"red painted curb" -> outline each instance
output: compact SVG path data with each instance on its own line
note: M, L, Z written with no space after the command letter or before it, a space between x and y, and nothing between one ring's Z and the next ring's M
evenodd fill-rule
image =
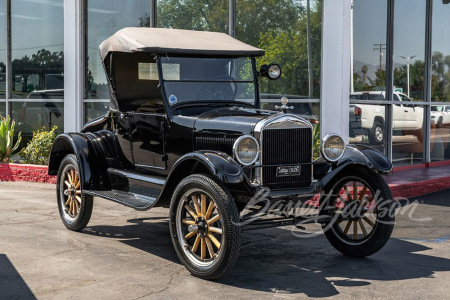
M450 176L445 177L427 180L404 184L389 184L394 198L408 198L415 197L447 189L450 189Z
M39 165L20 164L6 163L0 163L0 181L25 181L30 182L51 183L56 184L56 176L48 176L48 167Z

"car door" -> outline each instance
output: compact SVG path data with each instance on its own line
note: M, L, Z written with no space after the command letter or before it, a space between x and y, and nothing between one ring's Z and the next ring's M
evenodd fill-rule
M422 127L423 115L423 111L420 107L415 107L414 104L410 98L403 94L399 94L400 99L403 103L404 117L404 128L409 129L417 129Z
M401 104L394 104L393 107L393 129L396 130L400 130L404 129L406 125L405 122L405 110ZM394 100L397 101L401 101L398 95L394 93Z
M164 135L165 113L137 112L133 112L131 119L131 133L132 137L131 144L133 156L133 160L136 167L140 168L159 169L166 169L166 165L164 141Z
M443 124L448 125L450 124L450 106L446 106L445 109L444 115Z

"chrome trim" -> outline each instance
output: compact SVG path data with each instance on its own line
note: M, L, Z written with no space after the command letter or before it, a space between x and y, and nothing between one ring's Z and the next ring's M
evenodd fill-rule
M147 176L134 173L127 172L122 170L114 169L112 169L112 171L120 174L126 177L127 178L145 182L147 182L162 186L166 183L166 180L153 177L152 177L149 175L147 175Z
M263 165L262 156L263 141L262 136L262 131L268 126L274 124L286 122L300 122L303 126L308 127L313 131L313 125L306 119L293 114L283 113L279 113L268 117L258 122L255 126L253 135L259 141L260 147L258 158L255 163L255 165ZM254 179L251 184L254 186L263 186L262 177L263 168L255 168L255 174ZM311 182L314 180L313 164L311 164ZM314 136L312 133L311 138L311 145L314 145ZM311 163L313 162L313 149L311 149ZM281 129L286 129L294 127L288 127L284 128L278 128ZM301 128L302 126L297 127Z
M330 162L335 162L342 158L343 154L344 155L346 147L345 141L343 139L340 135L335 133L331 133L324 137L321 141L320 151L323 158ZM335 159L331 159L326 156L324 150L325 144L329 138L334 137L332 136L336 136L339 137L342 141L344 145L343 151L342 152L339 156L339 157Z
M259 157L260 150L260 146L258 142L253 136L247 135L242 135L234 142L232 151L233 153L233 157L241 164L246 166L254 164ZM256 144L257 145L256 154L255 158L249 163L246 163L242 162L237 154L237 149L239 142L246 138L249 138L253 140Z

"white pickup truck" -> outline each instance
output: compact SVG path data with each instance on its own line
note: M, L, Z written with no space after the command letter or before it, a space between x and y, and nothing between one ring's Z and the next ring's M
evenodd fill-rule
M363 104L350 104L350 131L356 132L362 129L368 134L370 144L382 144L385 139L385 105ZM416 106L408 96L402 93L395 92L394 95L394 100L404 102L404 104L395 104L393 111L393 131L402 131L402 135L415 135L419 142L423 142L423 123L424 113L423 108ZM369 92L355 92L350 95L350 100L385 100L385 91L371 91Z
M434 105L435 106L431 106L431 126L439 128L450 124L450 106Z

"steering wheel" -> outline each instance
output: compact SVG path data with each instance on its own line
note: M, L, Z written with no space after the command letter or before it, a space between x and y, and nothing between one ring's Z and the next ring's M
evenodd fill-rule
M237 83L232 81L236 80L233 76L227 75L221 75L213 78L211 81L220 80L224 81L229 80L232 82L208 82L203 84L200 88L197 94L197 99L206 100L224 100L231 99L229 100L235 99L237 92Z

